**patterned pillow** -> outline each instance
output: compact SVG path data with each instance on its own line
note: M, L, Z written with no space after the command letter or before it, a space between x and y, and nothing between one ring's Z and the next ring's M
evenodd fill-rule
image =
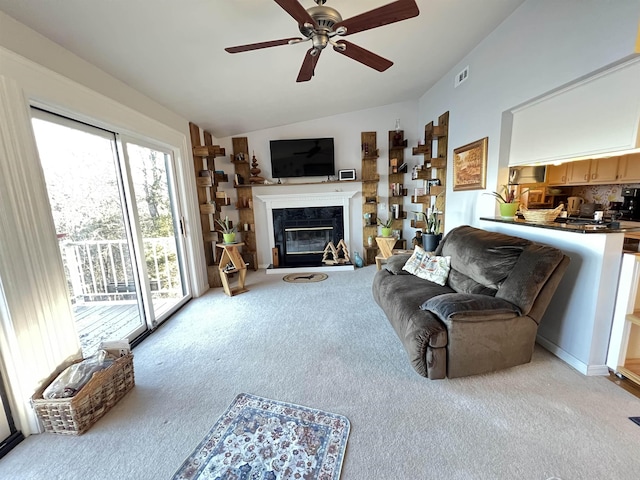
M416 245L414 252L402 269L423 279L430 281L439 285L445 285L450 271L450 256L438 256L432 255L419 246Z

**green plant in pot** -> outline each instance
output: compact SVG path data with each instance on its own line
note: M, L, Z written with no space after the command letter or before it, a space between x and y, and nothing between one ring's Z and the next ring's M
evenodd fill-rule
M382 221L379 217L377 220L378 226L379 224L382 228L381 229L381 233L383 237L391 237L392 235L392 224L393 220L389 219L385 221Z
M423 220L425 224L424 230L421 236L422 240L422 247L427 251L434 251L442 238L441 227L441 220L438 215L443 212L434 211L428 215L426 213L419 211L414 211L417 221Z
M434 211L428 216L422 212L426 222L425 232L422 233L423 247L426 251L435 251L442 238L442 233L440 232L441 224L441 219L437 216L442 212Z
M513 218L515 216L520 204L520 197L530 190L528 188L518 194L507 185L503 185L501 191L485 193L494 197L499 206L501 217L508 218Z
M233 227L227 215L224 220L215 219L215 221L218 225L223 235L223 242L227 244L235 242L236 233L237 229L234 225Z

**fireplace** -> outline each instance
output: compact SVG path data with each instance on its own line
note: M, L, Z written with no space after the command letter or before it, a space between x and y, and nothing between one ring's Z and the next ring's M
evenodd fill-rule
M272 209L274 241L279 254L280 265L285 267L306 266L320 266L322 263L323 251L330 241L335 245L344 237L344 215L342 206L323 206L315 207L276 209Z
M353 191L329 191L325 192L290 193L286 194L259 194L255 197L265 204L270 251L277 249L279 257L279 268L268 268L266 273L279 273L291 268L304 267L309 270L342 269L353 269L353 266L332 266L322 265L322 255L327 242L332 241L336 246L341 239L350 246L350 199L359 192Z

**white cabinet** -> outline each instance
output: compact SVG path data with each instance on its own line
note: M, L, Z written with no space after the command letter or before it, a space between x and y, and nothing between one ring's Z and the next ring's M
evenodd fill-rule
M639 287L640 277L640 253L625 253L623 257L622 265L618 285L618 291L607 360L607 366L613 370L640 385L640 291Z

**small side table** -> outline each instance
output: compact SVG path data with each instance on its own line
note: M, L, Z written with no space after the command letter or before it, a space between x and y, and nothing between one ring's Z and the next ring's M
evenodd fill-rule
M229 297L249 291L245 287L245 281L247 269L244 261L237 248L244 245L243 241L231 244L219 243L215 245L224 250L220 259L219 268L220 276L223 286L224 291ZM236 271L239 275L238 283L235 287L231 287L228 276Z
M393 249L397 241L396 237L376 237L376 242L381 253L382 254L375 257L376 265L377 270L380 270L383 263L386 263L386 259L393 255Z

